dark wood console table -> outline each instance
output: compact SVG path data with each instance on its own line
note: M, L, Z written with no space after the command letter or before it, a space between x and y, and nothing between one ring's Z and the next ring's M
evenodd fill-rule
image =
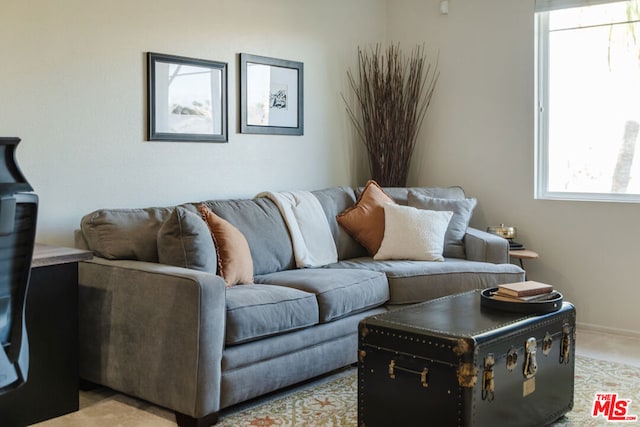
M0 425L22 427L78 410L78 358L77 354L78 338L78 296L78 262L92 258L92 252L76 249L36 244L32 264L31 276L26 305L26 321L30 350L30 363L27 383L18 389L0 397Z

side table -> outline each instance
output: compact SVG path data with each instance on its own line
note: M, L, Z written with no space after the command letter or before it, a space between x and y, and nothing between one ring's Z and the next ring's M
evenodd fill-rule
M77 348L78 344L78 311L77 307L78 279L77 262L93 258L91 252L77 249L35 244L30 281L26 304L26 322L30 353L30 362L27 382L16 390L0 397L0 425L5 426L23 426L32 424L78 410L79 405Z
M523 249L521 250L509 250L510 257L518 259L521 267L525 272L525 278L526 276L526 269L524 268L523 259L535 259L539 258L539 254L531 250Z

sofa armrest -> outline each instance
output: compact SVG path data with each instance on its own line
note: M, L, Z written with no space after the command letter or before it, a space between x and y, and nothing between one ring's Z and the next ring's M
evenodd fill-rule
M79 262L79 370L82 378L146 400L196 418L218 411L220 399L221 360L224 343L226 310L225 295L226 285L221 277L208 273L160 264L137 261L112 261L94 257L93 261Z
M488 262L496 264L510 263L509 250L509 245L507 240L499 236L491 234L468 226L464 240L466 256L468 260L477 261Z

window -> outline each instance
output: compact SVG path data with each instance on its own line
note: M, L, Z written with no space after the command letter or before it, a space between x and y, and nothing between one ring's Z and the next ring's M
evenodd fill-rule
M640 0L626 1L584 0L536 0L537 63L536 166L536 198L557 199L623 201L640 202L640 82ZM593 3L604 3L586 6Z

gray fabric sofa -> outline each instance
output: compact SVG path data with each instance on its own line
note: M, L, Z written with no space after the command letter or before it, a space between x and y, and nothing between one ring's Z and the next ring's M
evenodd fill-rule
M94 259L79 266L80 377L173 410L179 425L213 425L221 409L354 363L357 357L357 324L362 318L400 306L459 292L524 280L524 270L509 262L507 240L469 227L464 240L464 258L446 258L444 262L412 261L376 261L336 223L336 215L356 202L359 189L340 187L314 191L327 217L338 253L338 262L321 268L296 269L288 230L276 205L266 198L238 200L210 200L202 203L242 231L250 246L256 284L228 287L215 272L215 252L208 230L196 221L196 203L186 203L177 207L134 209L102 209L85 215L76 234L76 245L94 251ZM465 198L462 188L413 188L385 189L399 204L406 204L409 190L440 198ZM168 223L178 221L173 233L165 233Z

